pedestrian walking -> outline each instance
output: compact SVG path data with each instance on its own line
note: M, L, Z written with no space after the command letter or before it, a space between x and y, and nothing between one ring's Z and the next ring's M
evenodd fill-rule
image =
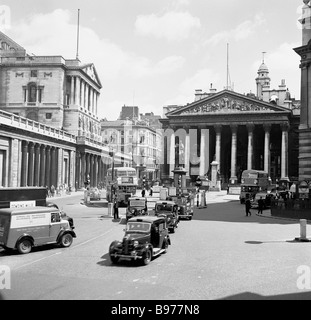
M258 201L258 214L263 214L264 202L264 201L261 196L260 199Z
M245 202L245 206L246 216L249 216L247 215L251 216L251 210L250 212L251 206L251 202L248 196L247 195Z
M142 197L145 197L145 189L143 189L141 193Z
M119 218L118 203L117 199L114 199L114 207L113 205L114 211L114 220L118 220Z
M149 194L151 198L153 194L153 189L151 188Z

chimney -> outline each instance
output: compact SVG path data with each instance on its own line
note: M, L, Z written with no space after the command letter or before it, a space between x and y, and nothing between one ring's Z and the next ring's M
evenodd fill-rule
M202 96L202 90L200 89L196 89L195 92L195 101L201 100Z

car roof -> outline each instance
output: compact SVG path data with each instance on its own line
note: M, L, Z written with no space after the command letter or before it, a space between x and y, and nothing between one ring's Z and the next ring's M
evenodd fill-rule
M138 217L133 217L128 220L128 222L140 222L153 223L157 221L162 221L166 219L164 217L150 216L140 216Z
M164 200L160 201L157 201L156 204L170 204L175 205L176 203L176 202L168 200Z

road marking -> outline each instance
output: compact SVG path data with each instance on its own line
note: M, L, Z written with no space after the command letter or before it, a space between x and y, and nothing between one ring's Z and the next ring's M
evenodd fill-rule
M33 261L20 266L12 270L17 270L26 266L28 266L37 262L39 262L43 260L47 259L53 256L61 254L63 252L58 252L56 253L43 258L36 260Z
M40 259L35 260L25 264L13 269L13 270L17 270L22 268L33 264L44 260L52 257L58 255L59 255L66 251L62 251L64 252L58 252L56 253ZM110 229L110 230L99 236L95 237L77 245L73 246L72 249L76 248L94 240L95 240L103 236L104 236L113 230L114 229Z
M88 240L77 245L73 246L73 248L76 248L85 244L92 241L97 239L103 236L104 236L113 230L114 229L111 229L109 230L103 234L102 234L98 236Z

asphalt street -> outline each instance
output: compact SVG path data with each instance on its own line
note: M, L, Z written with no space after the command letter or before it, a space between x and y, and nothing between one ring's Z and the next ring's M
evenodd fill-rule
M57 299L84 300L92 299L101 300L204 300L229 299L311 299L311 281L306 273L303 282L305 286L301 289L301 266L306 270L311 269L311 243L302 243L294 240L299 234L299 221L270 218L269 210L262 216L257 216L254 209L252 217L245 217L244 206L239 203L238 196L221 193L207 193L207 208L195 208L193 221L181 221L175 233L170 235L172 243L167 253L155 258L148 266L142 266L126 261L115 265L111 264L108 253L109 245L113 240L122 240L124 225L123 220L115 221L103 212L102 202L94 202L89 205L83 204L83 197L80 193L54 200L74 219L77 237L71 247L65 249L54 246L48 246L37 248L27 255L22 255L0 251L0 264L10 267L11 288L0 290L0 298L10 300L53 300Z

